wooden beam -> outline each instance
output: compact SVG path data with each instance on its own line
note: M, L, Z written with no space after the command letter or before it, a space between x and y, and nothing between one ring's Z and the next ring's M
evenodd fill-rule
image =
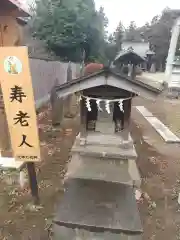
M131 108L132 100L130 99L125 101L124 102L124 124L123 137L125 141L129 141L130 131L130 122L131 112Z
M127 116L126 114L127 118L128 126L130 124L131 116L132 100L133 99L129 99L129 100L124 101L128 103L126 103L127 105Z

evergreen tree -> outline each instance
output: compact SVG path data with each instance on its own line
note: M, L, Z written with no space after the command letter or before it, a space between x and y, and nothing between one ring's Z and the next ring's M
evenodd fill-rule
M100 54L99 51L100 46L103 44L105 37L105 22L106 18L102 8L99 12L95 10L95 5L93 0L48 0L39 0L37 3L37 8L36 13L34 17L32 29L35 37L40 39L44 41L49 49L53 51L56 55L60 56L64 60L77 61L81 61L83 49L85 49L87 58L86 61L90 58L98 59Z

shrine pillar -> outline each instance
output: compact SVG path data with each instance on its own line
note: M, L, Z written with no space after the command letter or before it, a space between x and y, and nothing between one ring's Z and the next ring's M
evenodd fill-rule
M132 99L127 99L129 100L124 101L123 105L124 103L124 129L122 133L124 141L128 143L129 142L130 130L130 124L131 118L130 120L131 112Z
M80 145L85 145L86 140L87 128L87 110L85 102L85 100L83 97L80 102Z

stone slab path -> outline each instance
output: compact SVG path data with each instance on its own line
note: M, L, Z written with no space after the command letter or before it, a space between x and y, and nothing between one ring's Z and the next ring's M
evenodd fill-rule
M157 133L159 133L162 138L163 138L166 143L180 143L180 139L173 133L171 132L169 128L164 125L158 118L154 117L152 113L147 110L144 106L136 106L136 108L142 115L151 125L155 129Z

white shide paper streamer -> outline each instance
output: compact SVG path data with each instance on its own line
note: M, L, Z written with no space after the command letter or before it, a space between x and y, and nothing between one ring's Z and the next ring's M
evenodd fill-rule
M90 99L91 98L86 98L86 106L89 112L91 112Z
M93 98L81 95L79 99L79 101L81 101L83 97L86 101L86 106L89 112L91 112L92 111L90 103L91 100L95 100L98 108L98 111L103 111L103 110L100 105L100 102L105 102L105 108L108 114L110 114L110 103L113 102L117 102L119 103L119 107L122 112L124 112L123 103L123 102L127 100L132 99L132 97L127 98L123 99L122 98L120 99L110 99L112 100L107 99Z
M98 111L103 111L103 110L100 105L101 100L99 98L97 101L96 99L97 108L98 106Z

